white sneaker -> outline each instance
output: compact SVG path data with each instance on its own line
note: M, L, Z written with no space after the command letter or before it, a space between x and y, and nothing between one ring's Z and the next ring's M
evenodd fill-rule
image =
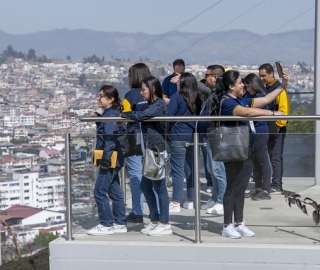
M194 209L194 205L193 202L191 202L185 201L183 205L183 209L184 208L188 210L193 210Z
M169 213L177 213L181 211L180 204L178 203L176 204L172 202L170 202L169 207Z
M207 186L206 193L212 193L212 186L209 186L208 188Z
M216 203L217 202L215 202L211 199L209 199L208 202L202 205L201 204L201 209L204 210L206 210L213 207Z
M90 235L110 235L114 234L114 229L113 225L112 227L107 227L103 225L100 224L87 231L87 234Z
M156 236L167 235L171 235L172 233L171 225L169 224L164 225L159 222L158 223L155 228L148 233L149 236Z
M114 227L114 233L126 233L127 231L127 226L125 225L114 224L113 229Z
M212 208L208 208L206 212L208 214L220 215L224 215L224 211L223 204L216 203Z
M143 234L147 234L157 226L157 224L153 224L151 221L145 228L141 230L142 235Z
M222 236L234 239L241 238L241 234L235 230L234 224L230 224L226 227L223 226L222 235Z
M236 226L235 225L235 230L242 236L247 237L251 237L255 236L255 233L249 229L245 226L245 221L243 221L240 225Z

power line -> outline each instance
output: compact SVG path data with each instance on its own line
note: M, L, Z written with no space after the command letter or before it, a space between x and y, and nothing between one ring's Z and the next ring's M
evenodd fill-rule
M207 38L211 35L215 33L223 28L229 24L233 22L244 15L260 5L266 1L268 0L263 0L263 1L254 6L238 16L234 19L230 21L214 31L208 34L199 40L187 47L181 51L179 52L164 61L166 62L180 54L185 51L197 44L203 40Z
M278 30L285 26L299 17L303 15L308 12L316 6L314 6L299 14L295 17L282 25L269 33L252 43L245 47L239 51L230 56L222 61L221 64L223 63L232 57L236 55L250 47L255 44L259 42L263 39L272 34Z
M212 8L217 5L224 0L221 0L219 1L205 9L199 13L195 16L189 19L177 26L165 33L161 35L155 39L146 44L135 51L127 55L125 58L129 58L134 56L140 52L156 43L169 35L197 18Z

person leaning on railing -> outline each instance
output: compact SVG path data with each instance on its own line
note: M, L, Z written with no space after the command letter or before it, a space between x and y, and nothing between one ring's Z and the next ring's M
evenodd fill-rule
M288 82L288 75L284 74L282 84L272 92L261 98L246 98L242 97L244 89L244 85L238 71L230 70L217 79L216 93L220 101L221 115L227 116L229 115L251 117L258 116L279 115L283 115L283 112L266 110L260 108L273 101L286 87ZM244 193L248 184L249 179L252 172L252 163L250 158L243 161L225 162L226 175L227 181L227 186L223 201L224 211L224 224L222 234L222 236L233 238L239 238L242 236L253 236L256 234L247 228L243 219L244 203ZM236 126L237 121L224 121L223 126ZM239 124L249 124L241 120ZM231 221L234 214L234 223Z
M99 166L99 170L94 189L94 196L97 204L99 224L86 232L90 235L110 235L116 233L127 233L126 220L126 215L124 201L120 185L119 172L124 163L124 142L126 134L126 125L122 122L118 123L114 122L97 122L97 135L96 150L103 150L103 154ZM93 112L92 116L112 117L116 117L120 115L120 101L117 89L109 85L104 85L100 90L98 100L98 106L105 111L101 115ZM111 157L116 150L117 156L115 167L111 166ZM110 206L110 200L112 200L112 210Z
M145 228L141 230L141 233L151 236L171 235L172 233L171 225L169 223L169 198L166 183L166 178L158 180L152 180L144 176L142 176L140 187L146 199L150 213L150 222ZM142 81L142 85L141 94L148 103L147 107L142 111L125 112L121 114L122 117L131 119L139 122L158 116L167 116L167 107L162 97L162 90L161 85L158 79L152 76L149 76ZM157 148L161 156L160 163L164 163L167 156L165 141L166 122L148 122L141 122L141 128L143 135L144 144L145 148L152 149ZM157 199L155 193L157 194L159 202L159 211L157 205Z

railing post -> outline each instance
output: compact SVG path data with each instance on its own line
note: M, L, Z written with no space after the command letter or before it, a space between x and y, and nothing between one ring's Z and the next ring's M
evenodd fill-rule
M125 164L126 164L124 161L124 164L122 168L121 169L121 188L124 201L124 202L126 206L126 175Z
M67 239L68 241L72 240L72 212L71 199L72 201L71 194L71 162L70 141L70 133L66 133L65 138L65 166L66 196L66 217L67 235Z
M194 187L195 197L194 201L195 209L195 243L201 243L201 228L200 207L200 189L199 184L200 186L199 179L199 133L195 133L193 134L194 140L193 138L194 158Z

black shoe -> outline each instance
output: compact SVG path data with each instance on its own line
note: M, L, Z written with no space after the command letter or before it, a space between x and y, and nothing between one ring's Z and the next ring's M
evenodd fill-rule
M251 197L251 199L256 201L261 200L270 200L271 198L270 193L265 191L261 191L259 192L255 195Z
M253 188L247 193L245 193L245 198L249 198L257 194L259 191L258 191L254 188Z
M273 194L282 194L283 190L282 187L271 187L270 193Z
M143 223L143 215L136 215L131 212L132 213L129 213L126 217L126 221L128 222L139 223Z

